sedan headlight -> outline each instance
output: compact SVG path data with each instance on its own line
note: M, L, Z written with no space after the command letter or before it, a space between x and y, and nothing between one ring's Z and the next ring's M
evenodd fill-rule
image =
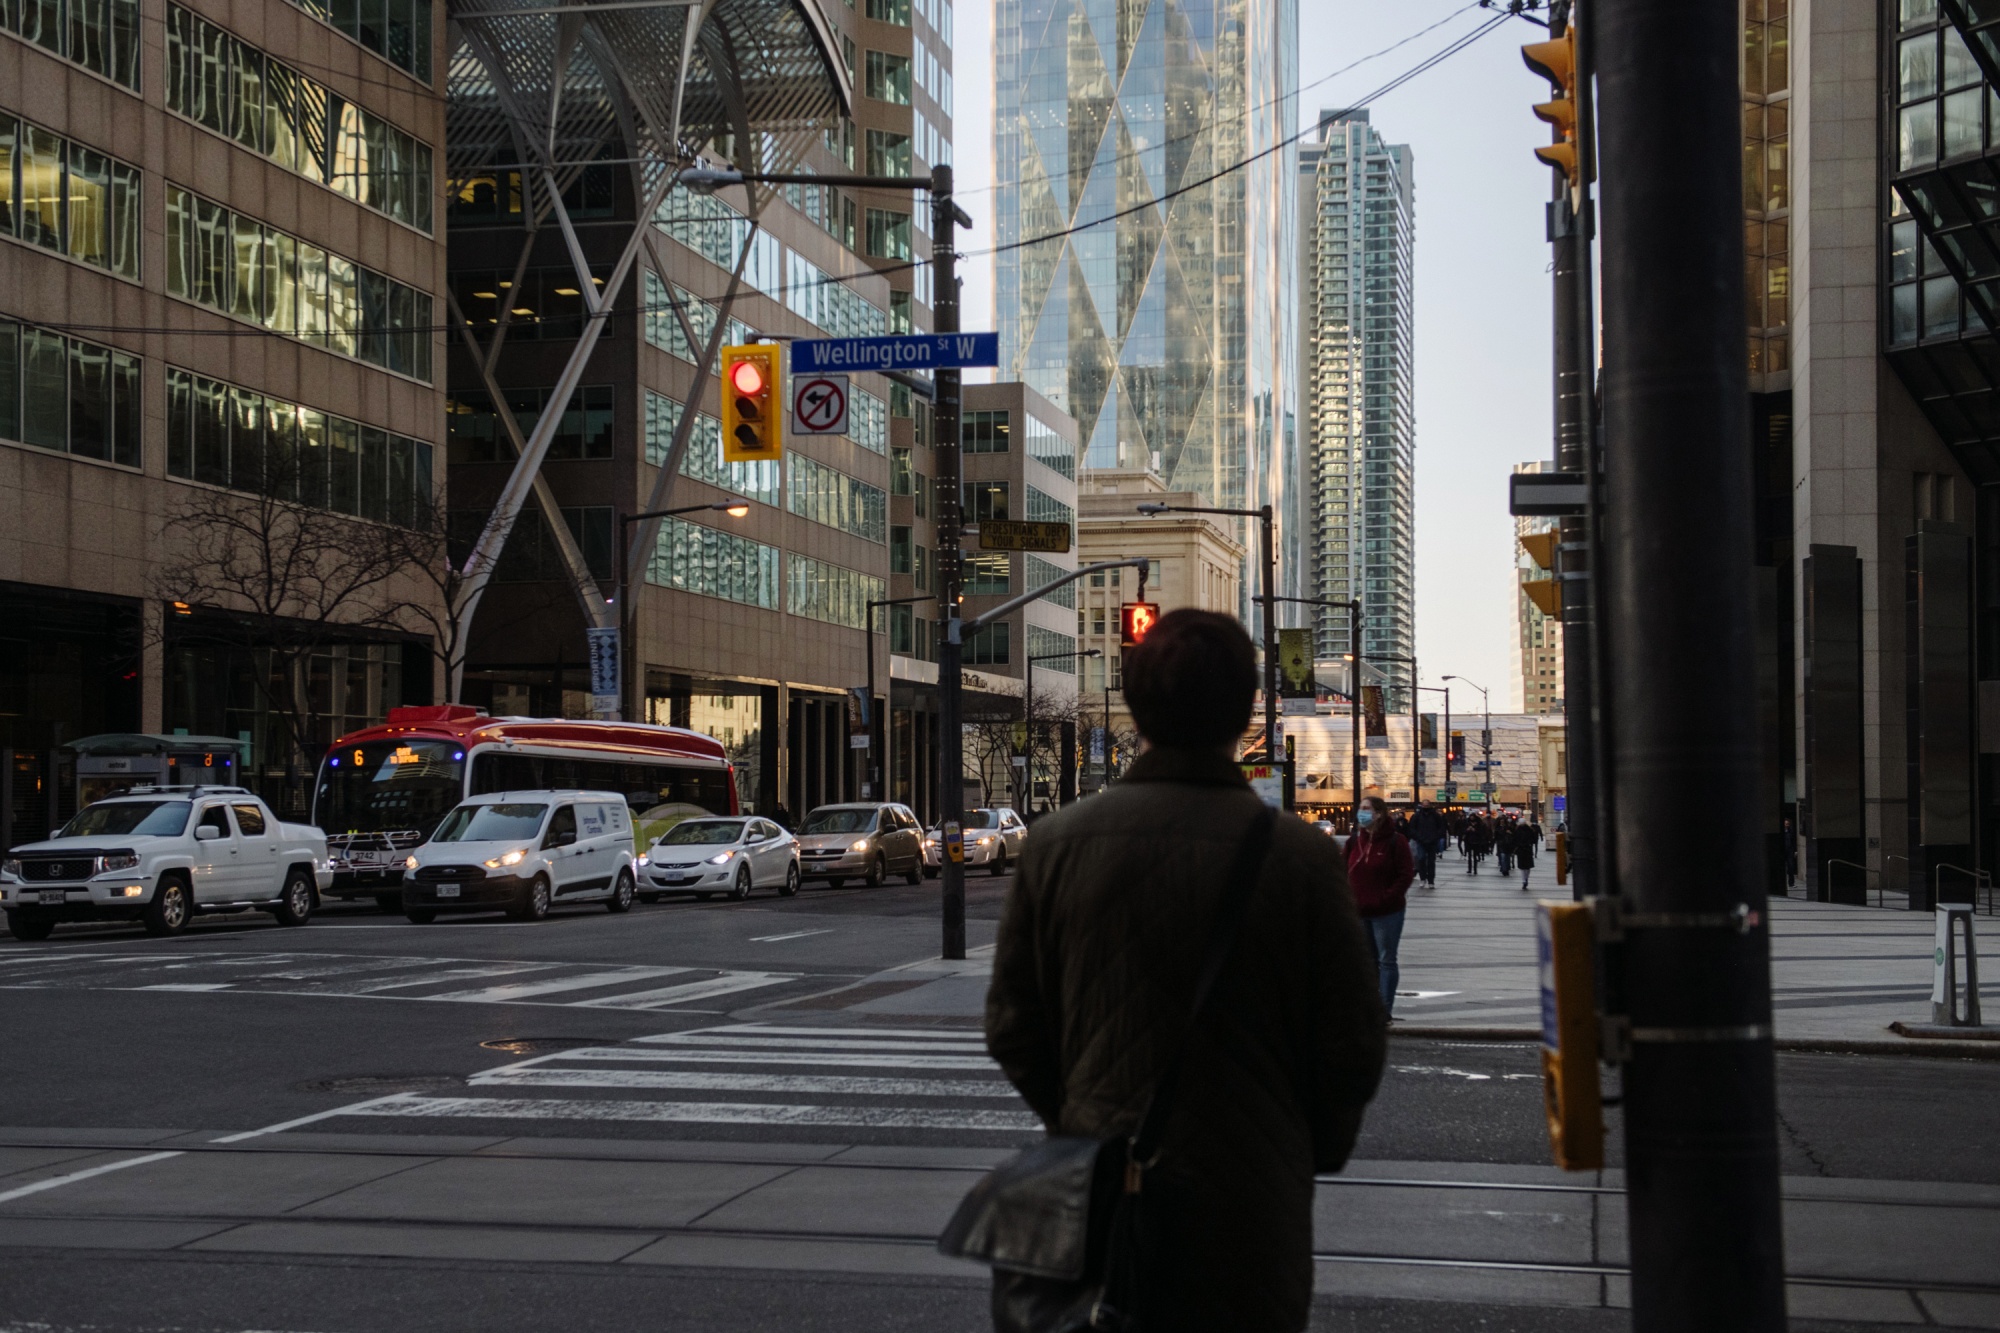
M706 859L709 864L722 865L733 859L737 852L733 849L721 852Z
M642 869L650 864L650 855L642 854L636 858L636 865Z
M416 870L419 866L419 860L414 854L406 857L404 864L406 869L412 871Z
M525 852L518 848L509 851L498 857L486 860L483 864L488 868L494 869L514 866L520 863L525 857Z
M870 839L864 837L851 844L849 850L856 852L865 852L870 848L871 844Z
M140 859L136 854L127 852L107 855L99 858L99 871L105 872L129 869L137 867Z

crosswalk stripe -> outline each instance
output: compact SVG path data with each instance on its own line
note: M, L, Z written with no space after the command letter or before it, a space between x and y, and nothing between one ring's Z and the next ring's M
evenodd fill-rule
M844 1077L840 1076L718 1073L692 1070L625 1069L573 1069L545 1066L533 1068L514 1067L477 1074L468 1079L469 1086L515 1086L797 1093L858 1096L939 1098L960 1097L1014 1099L1014 1088L1000 1080L974 1081Z
M802 974L755 972L726 972L712 979L630 994L573 1002L576 1007L652 1010L784 983L798 978Z
M575 1048L562 1053L568 1059L697 1064L783 1065L836 1067L872 1067L939 1070L994 1070L999 1067L985 1055L905 1055L877 1056L858 1053L790 1053L778 1051L650 1050L625 1047Z
M516 976L534 972L545 972L569 965L557 963L498 963L448 968L405 979L382 979L351 984L338 984L315 988L314 994L354 996L377 994L400 989L494 976Z
M885 1051L985 1051L984 1041L951 1041L915 1042L894 1040L880 1041L839 1038L824 1039L771 1037L753 1032L740 1036L715 1033L712 1029L693 1032L664 1034L635 1039L640 1041L665 1045L723 1045L767 1049Z
M568 991L597 988L689 972L692 968L673 966L655 967L625 967L554 979L427 995L421 998L434 1001L479 1002L500 1003Z
M911 1038L931 1042L960 1042L977 1038L980 1034L962 1029L913 1029L789 1026L764 1023L748 1023L721 1029L704 1029L700 1031L717 1031L749 1036L789 1036L821 1039L840 1038L861 1038L872 1040L883 1038Z
M424 1118L463 1117L502 1119L689 1123L694 1124L997 1131L1038 1131L1043 1124L1032 1112L766 1103L603 1101L406 1096L384 1100L354 1115Z

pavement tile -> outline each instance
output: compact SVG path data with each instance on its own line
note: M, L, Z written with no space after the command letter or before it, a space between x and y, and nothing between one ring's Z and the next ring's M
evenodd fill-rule
M1556 1273L1529 1270L1345 1261L1321 1259L1315 1263L1314 1291L1323 1295L1576 1307L1595 1307L1602 1303L1602 1279L1592 1274Z
M329 1149L407 1153L413 1152L447 1154L472 1152L505 1141L503 1137L474 1135L369 1134L297 1131L265 1135L249 1143L257 1149L308 1150ZM225 1132L216 1132L213 1136L198 1141L212 1142Z
M279 1221L247 1224L206 1238L186 1247L198 1250L352 1256L368 1256L510 1262L614 1262L649 1243L652 1238L644 1234L514 1228L404 1226L322 1222Z
M1784 1210L1784 1245L1788 1270L1796 1275L1889 1280L1908 1285L1941 1284L1993 1284L1996 1276L1995 1256L2000 1254L2000 1210L1822 1202L1790 1200ZM1884 1245L1884 1237L1894 1237L1894 1245Z
M68 1214L221 1215L240 1216L282 1213L366 1182L409 1169L411 1158L263 1153L192 1153L65 1185L0 1206L9 1212L45 1212L57 1208Z
M1867 1289L1806 1283L1788 1283L1786 1291L1787 1314L1793 1319L1839 1320L1857 1323L1902 1324L1922 1325L1927 1321L1908 1291L1903 1289Z
M1987 1294L1919 1291L1919 1298L1928 1312L1941 1326L1959 1329L2000 1330L2000 1294Z
M13 1144L52 1145L82 1144L87 1145L152 1145L189 1133L181 1129L141 1129L66 1127L8 1127L0 1130L0 1142Z
M625 1259L626 1263L719 1268L736 1268L923 1276L959 1277L984 1284L990 1277L984 1266L942 1256L930 1245L686 1235L666 1236Z
M805 1164L828 1160L850 1150L848 1145L745 1141L523 1137L495 1141L477 1152L480 1157L572 1157L675 1161L717 1161L754 1163Z
M96 1250L170 1250L226 1228L228 1224L111 1218L95 1219L0 1218L0 1247L23 1247Z
M846 1149L830 1160L838 1165L961 1167L977 1171L985 1171L1015 1156L1018 1150L1013 1148L935 1147L893 1145L859 1145Z
M451 1223L508 1222L562 1226L668 1227L684 1225L721 1204L786 1172L785 1166L708 1163L510 1159L497 1157L457 1157L434 1161L397 1176L353 1189L298 1210L300 1216L381 1220L432 1220Z
M1384 1186L1343 1188L1322 1186L1314 1202L1314 1249L1329 1253L1548 1263L1594 1263L1592 1196L1546 1192Z
M1552 1165L1352 1159L1331 1180L1360 1178L1377 1179L1459 1181L1486 1183L1551 1185L1578 1187L1600 1184L1594 1173L1565 1171Z
M917 1169L822 1167L805 1167L752 1191L701 1217L697 1227L751 1231L785 1231L935 1238L973 1183L970 1173Z

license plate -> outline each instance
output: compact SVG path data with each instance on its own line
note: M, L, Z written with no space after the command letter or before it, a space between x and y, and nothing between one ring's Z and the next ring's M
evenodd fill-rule
M62 905L65 901L65 893L61 890L43 890L38 893L38 903L45 905Z
M458 898L460 895L461 885L445 885L441 884L436 887L436 895L440 898Z
M347 859L351 865L357 868L374 868L388 864L389 854L378 852L355 852L349 854Z

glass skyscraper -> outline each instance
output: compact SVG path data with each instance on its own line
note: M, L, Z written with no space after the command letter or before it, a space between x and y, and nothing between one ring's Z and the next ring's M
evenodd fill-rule
M1363 602L1362 650L1391 680L1390 708L1408 709L1409 659L1414 652L1413 158L1408 146L1386 143L1363 112L1326 113L1299 158L1301 348L1305 431L1305 488L1310 512L1307 579L1315 599ZM1315 609L1316 648L1321 658L1336 658L1350 648L1346 610Z
M1297 0L997 0L995 12L996 309L1004 377L1023 380L1078 420L1085 467L1155 467L1171 489L1193 490L1220 507L1274 505L1280 520L1281 592L1297 592L1301 506L1287 479L1296 477L1295 149L1274 149L1293 125L1297 71ZM1247 601L1259 586L1255 568L1243 582ZM1241 532L1252 553L1259 535Z

